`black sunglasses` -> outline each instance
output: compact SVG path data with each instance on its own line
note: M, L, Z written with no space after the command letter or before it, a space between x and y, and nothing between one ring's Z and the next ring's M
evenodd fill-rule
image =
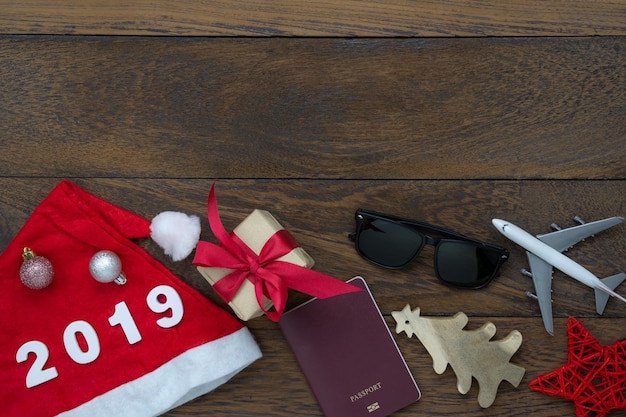
M472 239L450 230L424 223L384 214L358 209L355 214L356 232L349 235L350 239L354 241L357 252L364 258L377 265L392 269L399 269L404 267L416 258L426 244L435 246L434 262L436 275L443 283L460 288L480 288L485 286L496 276L499 269L509 256L509 251L502 247ZM432 237L428 234L441 236L438 238Z

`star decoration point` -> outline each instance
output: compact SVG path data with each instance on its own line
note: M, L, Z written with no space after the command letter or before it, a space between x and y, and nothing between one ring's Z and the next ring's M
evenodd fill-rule
M602 346L576 318L570 317L568 321L568 358L566 363L559 368L549 373L538 377L529 383L531 389L548 395L560 396L575 403L577 417L605 417L610 410L626 409L626 341L618 341L608 346Z

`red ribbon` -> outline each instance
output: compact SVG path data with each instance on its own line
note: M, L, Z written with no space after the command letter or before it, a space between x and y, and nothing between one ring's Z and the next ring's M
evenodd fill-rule
M305 267L276 260L300 245L286 229L281 229L269 238L258 255L237 236L226 231L220 219L213 184L210 191L208 202L208 216L210 226L220 245L202 241L198 242L193 264L199 266L234 269L235 270L213 284L214 289L227 303L233 299L246 278L254 285L257 302L264 313L275 322L279 320L285 308L289 288L320 298L325 298L346 293L361 291L363 289ZM273 302L276 311L267 311L264 307L264 295Z

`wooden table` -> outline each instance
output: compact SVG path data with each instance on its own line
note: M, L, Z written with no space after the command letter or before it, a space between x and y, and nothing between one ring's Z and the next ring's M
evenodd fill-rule
M398 416L445 416L575 415L573 403L529 390L528 381L566 362L567 317L577 317L603 345L626 338L626 305L611 299L602 318L595 313L593 291L555 271L553 285L555 337L545 333L536 302L523 295L533 284L518 271L527 265L524 250L503 238L490 224L493 217L506 218L534 233L548 232L551 221L570 227L576 214L588 220L626 214L626 2L622 1L417 1L332 0L308 2L276 0L206 2L194 1L133 0L122 5L111 1L0 2L0 250L7 246L34 209L61 178L69 178L92 193L148 218L169 208L203 216L203 239L214 241L204 215L207 193L216 178L222 220L230 230L255 208L270 210L316 261L316 269L344 280L358 274L366 277L390 327L394 325L390 313L409 303L429 316L449 316L463 310L470 318L469 329L493 321L500 338L517 328L525 339L512 361L527 369L519 388L502 382L495 404L482 410L476 400L477 384L464 396L457 393L455 373L434 374L430 357L418 340L399 335L395 338L424 394L422 400L394 414ZM511 258L495 281L480 291L461 291L441 285L434 275L430 250L403 272L380 269L359 258L347 236L354 228L353 212L358 206L434 223L511 249ZM322 416L321 412L276 324L263 317L247 322L265 356L219 389L171 411L165 416ZM578 246L568 254L602 278L625 269L624 224ZM216 303L223 304L189 261L170 263L150 241L141 243L177 275ZM289 308L307 299L306 295L291 293Z

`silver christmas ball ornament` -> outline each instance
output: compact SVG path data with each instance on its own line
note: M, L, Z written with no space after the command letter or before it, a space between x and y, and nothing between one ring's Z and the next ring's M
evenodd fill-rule
M96 253L91 259L89 265L89 270L93 278L98 281L104 283L114 282L119 285L125 284L127 280L122 271L122 264L118 255L109 250L103 250Z
M50 285L54 276L54 269L50 261L46 257L38 256L29 248L25 246L22 256L24 262L21 266L19 272L20 278L23 284L32 289L42 289Z

